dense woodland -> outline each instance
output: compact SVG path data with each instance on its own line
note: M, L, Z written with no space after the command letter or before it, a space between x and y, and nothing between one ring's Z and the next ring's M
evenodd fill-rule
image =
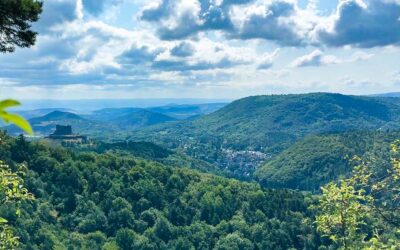
M361 122L360 114L352 114L337 120L346 128L343 132L340 125L337 129L324 128L324 122L317 121L322 127L299 136L294 143L283 140L268 148L230 148L229 153L250 152L251 158L263 151L266 156L264 165L254 169L256 174L243 177L244 172L231 172L235 165L225 168L218 164L218 141L211 141L193 134L190 140L199 142L186 147L186 151L164 143L160 146L150 142L121 141L117 142L106 142L96 139L87 144L54 143L50 140L28 141L22 136L12 138L5 133L1 134L0 158L17 176L31 194L29 199L2 203L0 210L0 218L6 220L21 249L325 249L339 249L347 244L362 249L378 249L396 246L398 239L396 221L397 202L395 198L398 178L394 169L393 179L385 176L391 172L393 143L400 135L391 124L397 119L395 114L383 118L369 118L372 122L358 131L352 131L344 125L357 119ZM166 125L175 130L203 120L199 119ZM366 159L369 173L356 171L359 163L355 158ZM387 104L395 110L397 102L361 98L362 103L367 100ZM345 178L339 185L328 184L320 197L321 186ZM163 133L168 140L183 141L167 133ZM302 123L292 127L292 131L301 131ZM348 201L342 206L331 206L344 199ZM308 190L318 194L302 193L292 189ZM144 128L150 137L159 133ZM251 182L243 182L225 177L237 177ZM344 222L335 220L345 214ZM370 126L379 126L380 130L372 130ZM337 96L324 95L336 100ZM383 197L380 188L386 190ZM350 196L344 194L352 189ZM335 231L335 227L346 229ZM76 115L68 115L75 119Z
M285 188L305 190L319 192L321 187L331 181L350 176L355 163L351 161L354 156L365 158L374 158L382 168L390 165L390 145L400 137L400 133L395 131L365 131L363 132L349 132L318 135L313 135L297 142L285 150L268 161L256 171L255 177L264 187Z
M237 100L213 113L194 120L170 124L161 124L131 132L130 140L149 140L172 149L176 149L189 155L217 165L230 175L240 179L248 179L255 171L262 164L250 154L244 158L231 160L231 155L226 150L243 151L256 151L265 154L267 159L275 156L305 137L312 135L353 131L384 131L399 128L400 112L400 103L399 98L377 98L324 93L312 93L314 94L290 95L254 96Z
M0 101L0 188L0 250L21 249L35 250L88 249L111 250L152 249L283 250L301 249L320 250L363 250L400 249L400 100L389 95L369 97L321 93L314 94L257 96L240 99L227 105L220 103L183 106L169 105L163 107L104 109L85 114L56 109L24 111L28 121L8 110L21 103L9 99ZM0 53L11 53L18 47L26 48L35 44L37 33L31 29L33 23L39 20L43 5L43 1L31 0L0 1ZM56 124L70 124L93 139L87 141L55 141L42 138L51 133ZM361 12L370 9L361 1L341 1L335 17L340 19L347 4L367 21L382 18ZM75 10L82 20L85 1ZM21 132L33 135L35 130L37 137L29 141ZM377 33L363 27L362 33ZM321 51L316 61L325 61ZM397 4L391 3L390 10L397 10ZM273 14L279 16L279 9Z
M21 249L287 249L396 249L399 241L398 222L399 201L397 201L400 167L393 155L393 144L400 136L397 127L399 104L398 99L372 98L324 94L252 97L237 101L214 113L191 120L177 121L135 130L120 130L123 140L103 140L94 135L102 130L96 126L92 127L93 137L88 143L61 143L46 139L29 141L23 136L13 137L1 132L0 158L10 170L5 169L5 176L11 174L30 192L27 197L0 204L0 217L5 220ZM40 125L75 120L90 127L91 123L75 114L57 111L44 116L30 119ZM273 117L278 113L271 113L270 106L288 110L283 123ZM104 110L109 115L119 115L127 110ZM287 131L274 137L267 131ZM106 130L102 136L110 137Z
M77 153L58 147L50 147L43 143L31 143L20 137L15 139L2 134L1 139L0 157L6 163L14 168L21 163L25 163L28 167L25 178L25 184L36 200L23 202L21 216L17 218L13 205L1 207L0 214L13 225L24 249L291 249L317 249L323 242L310 224L303 221L312 215L308 208L313 199L298 192L286 190L265 190L258 185L201 173L185 168L174 168L141 158L105 152L101 154L90 152Z

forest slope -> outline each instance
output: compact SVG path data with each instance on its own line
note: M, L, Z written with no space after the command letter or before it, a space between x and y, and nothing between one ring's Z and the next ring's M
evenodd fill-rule
M256 171L255 177L262 185L267 187L296 189L314 191L319 191L320 187L331 181L337 180L341 177L346 177L350 175L355 163L351 159L356 156L366 159L373 158L376 163L382 167L390 165L390 144L400 138L400 132L380 131L374 132L351 132L335 134L315 135L301 140L268 161Z
M258 185L196 172L188 169L174 168L128 156L118 156L111 153L98 154L93 152L76 153L60 148L51 148L41 143L30 143L21 138L15 139L1 135L0 158L12 166L25 161L29 169L25 178L27 187L36 197L35 201L22 204L21 218L15 217L15 206L2 206L0 212L17 230L23 249L217 249L316 249L322 244L318 235L304 220L310 215L308 199L298 192L285 190L265 190Z
M352 131L368 131L383 130L391 128L400 128L400 104L392 99L321 93L290 95L256 96L244 98L236 101L211 114L199 118L192 121L176 122L154 126L133 132L130 138L134 140L147 140L163 144L171 148L177 148L188 154L219 165L222 168L227 169L240 178L247 175L251 175L263 160L280 152L298 140L308 135L326 133ZM232 160L232 153L228 150L243 151L244 158ZM259 157L250 151L257 151L267 155ZM243 164L243 162L249 162L254 164Z

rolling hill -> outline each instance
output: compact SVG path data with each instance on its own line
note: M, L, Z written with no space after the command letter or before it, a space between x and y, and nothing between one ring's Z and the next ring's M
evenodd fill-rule
M59 111L54 111L42 116L29 119L29 121L34 131L37 136L46 136L50 134L54 131L56 124L65 125L71 125L75 131L80 133L84 132L101 127L102 125L93 121L88 120L74 113ZM12 125L4 128L12 135L23 133L20 129Z
M71 125L75 132L86 134L98 138L103 138L115 134L117 139L124 136L119 134L124 132L126 130L131 130L143 127L175 120L174 118L168 116L143 109L131 108L125 109L107 109L96 112L94 115L79 115L71 112L55 111L49 113L43 116L31 118L29 121L33 128L36 135L41 136L49 135L55 129L55 125ZM7 126L6 129L12 135L23 133L20 129L14 126Z
M175 118L180 120L191 119L195 117L199 117L203 115L212 113L227 105L226 103L207 103L207 104L185 105L178 105L172 104L164 106L151 108L147 109L149 110L167 115Z
M257 96L244 98L233 102L213 113L201 117L192 121L160 125L133 132L131 139L148 140L163 144L173 148L177 148L191 155L217 164L229 171L237 172L238 176L250 175L259 165L260 161L256 160L256 164L247 164L253 160L255 155L253 151L264 153L267 158L277 154L298 140L308 135L337 132L365 130L383 130L391 128L400 128L400 106L397 102L387 101L383 98L355 96L348 96L339 94L313 93L313 94ZM226 149L249 152L239 159L235 159L234 154Z
M179 120L191 119L193 117L198 117L207 114L211 113L221 108L227 104L225 103L208 103L204 104L182 105L174 104L170 104L165 106L145 108L136 108L132 107L120 108L107 108L94 111L85 117L96 120L107 121L120 118L120 117L127 116L140 111L141 111L143 115L144 111L151 112L155 114L161 114L170 117L168 120L172 118Z
M77 112L71 109L61 108L42 108L44 109L26 110L17 111L18 114L22 116L26 119L32 119L32 118L44 116L52 112L57 111L65 112L74 113L76 114Z
M124 116L137 111L141 110L141 108L132 108L129 107L125 108L107 108L93 111L93 112L85 116L88 119L96 120L101 121L111 121L117 119L122 116Z
M373 95L373 96L384 97L389 97L396 98L400 97L400 92L389 92L391 93L386 93Z
M147 110L143 109L141 110L140 110L129 113L117 118L114 122L115 123L122 127L137 128L149 126L161 123L163 123L176 120L176 119L166 115L159 113L154 112Z
M366 159L373 158L379 162L380 172L384 170L383 166L389 166L389 160L390 144L400 137L400 132L392 131L375 131L373 132L348 132L337 134L314 135L301 140L268 161L256 171L255 176L258 181L265 187L298 189L312 191L318 191L320 187L329 182L349 175L351 172L355 163L351 161L355 155Z

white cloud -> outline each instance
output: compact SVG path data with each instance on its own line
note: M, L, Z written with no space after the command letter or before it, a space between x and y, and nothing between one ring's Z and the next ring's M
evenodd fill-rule
M338 58L332 55L325 55L321 50L317 49L318 50L315 50L309 54L300 57L295 59L291 64L292 67L302 67L317 66L321 66L333 64L337 64L341 62Z
M393 1L372 0L368 1L360 0L340 0L336 13L329 17L317 27L314 32L314 39L327 46L340 47L348 45L355 47L363 47L367 48L380 46L395 45L400 45L400 24L399 20L400 14L400 2L391 0Z
M41 21L33 26L39 31L37 45L29 49L19 49L13 54L2 55L0 62L0 85L6 86L11 94L11 88L19 87L18 93L31 90L33 96L35 88L48 89L53 94L66 93L76 87L75 91L89 92L95 89L100 97L105 90L128 88L139 91L144 88L169 88L168 93L172 93L173 85L188 90L192 87L218 86L218 91L225 87L227 91L253 93L270 89L277 92L294 90L299 91L322 90L326 87L335 89L334 83L329 87L325 83L336 74L348 75L358 83L364 80L356 75L367 74L369 79L375 77L369 72L392 72L395 63L382 64L386 58L399 55L398 22L393 22L400 4L398 0L367 1L355 0L341 0L337 11L331 15L321 13L315 0L309 1L307 7L300 8L296 0L166 0L150 2L144 0L132 1L110 0L95 1L91 0L47 0ZM380 81L375 78L371 82L378 82L393 81L394 76L385 74ZM332 72L330 67L316 67L337 64L334 68L339 72ZM354 88L362 86L375 87L367 84L353 84ZM132 13L126 10L132 5ZM296 68L308 66L307 70ZM60 93L53 89L64 89ZM337 90L344 86L338 85ZM378 47L369 49L363 47ZM391 68L385 71L381 68Z

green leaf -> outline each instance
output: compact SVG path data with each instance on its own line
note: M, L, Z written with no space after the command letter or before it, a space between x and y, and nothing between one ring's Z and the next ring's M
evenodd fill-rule
M21 103L15 100L9 99L1 101L0 102L0 110L3 110L7 108L12 107L19 106L20 104Z
M9 222L7 220L1 217L0 218L0 224L3 224Z
M4 119L7 123L12 123L19 127L29 134L33 134L33 131L29 123L23 118L18 115L14 114L12 114L2 111L4 112L0 112L0 117Z

